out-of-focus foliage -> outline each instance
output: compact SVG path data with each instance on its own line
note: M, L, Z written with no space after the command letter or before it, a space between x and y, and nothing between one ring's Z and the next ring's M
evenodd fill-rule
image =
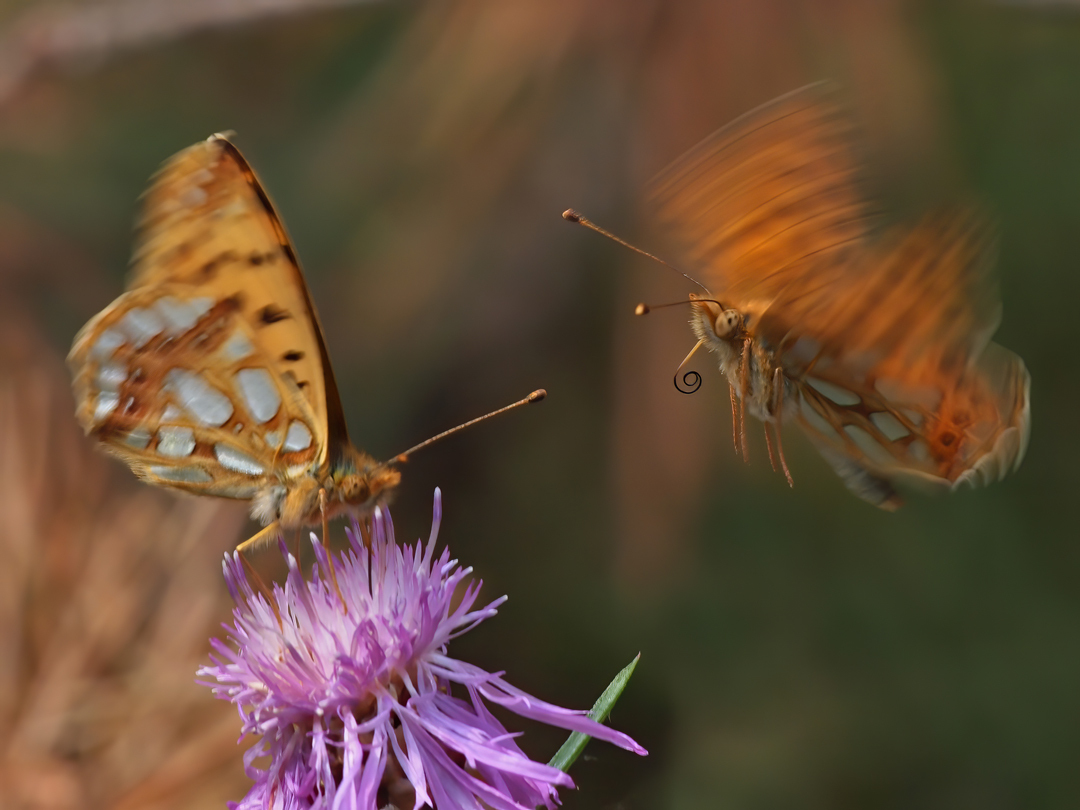
M545 403L450 439L410 460L394 512L401 538L425 533L432 487L443 486L448 506L444 537L484 578L490 595L511 594L501 623L464 639L459 653L562 705L587 706L630 652L644 653L632 687L619 702L614 722L653 751L648 760L592 747L572 771L583 791L563 798L572 807L1074 807L1080 794L1074 766L1080 742L1080 552L1069 506L1079 478L1075 301L1080 172L1080 16L1075 10L959 0L936 3L740 0L454 0L319 7L283 2L249 4L231 20L157 27L165 33L116 48L49 51L47 37L0 109L0 289L15 330L42 330L62 353L79 325L120 292L136 198L159 161L211 132L231 128L277 202L295 239L323 319L355 440L379 458L541 385L552 394ZM746 467L732 453L726 388L703 358L704 388L691 398L675 392L670 377L693 340L678 309L634 319L635 302L676 300L688 291L679 278L558 218L568 205L650 250L665 244L645 218L640 191L651 174L720 124L779 93L824 77L841 82L862 120L882 188L898 215L973 195L998 217L1004 321L997 340L1025 358L1033 375L1033 441L1021 472L1000 486L941 499L914 498L898 515L881 514L852 498L795 430L784 438L796 489L770 471L759 432ZM73 441L47 444L52 469L80 478L86 450ZM532 728L522 743L534 758L549 757L562 739ZM44 5L12 2L0 14L10 33ZM148 495L135 486L109 517L136 526L123 510ZM144 529L146 545L183 534L181 527ZM27 508L11 489L0 494L6 516ZM217 550L187 551L216 570ZM172 7L126 0L131 13ZM236 528L220 517L213 542ZM23 460L0 446L5 469Z

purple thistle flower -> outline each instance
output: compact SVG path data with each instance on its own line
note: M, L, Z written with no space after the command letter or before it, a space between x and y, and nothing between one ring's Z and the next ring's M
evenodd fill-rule
M309 582L303 578L295 560L281 543L289 570L285 586L273 585L274 607L250 586L238 554L225 555L224 574L236 605L229 644L213 638L212 665L198 670L217 697L235 702L243 722L243 734L261 737L245 756L246 770L255 783L237 808L351 808L373 810L392 804L402 810L430 805L440 810L466 809L529 810L558 802L556 787L575 784L565 772L529 759L487 707L492 702L525 717L602 739L642 755L647 752L630 738L577 712L540 701L493 674L447 655L448 642L496 613L506 596L473 611L482 582L469 581L459 602L454 594L473 569L461 569L445 548L437 559L433 553L441 516L441 495L436 489L433 526L427 546L396 546L388 512L375 510L370 549L364 547L357 525L347 532L352 547L332 559L341 596L323 572L330 571L326 552L312 535L317 562ZM262 757L270 757L265 769L254 765Z

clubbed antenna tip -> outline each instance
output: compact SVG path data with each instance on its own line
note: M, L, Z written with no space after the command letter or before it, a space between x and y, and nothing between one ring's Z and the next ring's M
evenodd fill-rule
M600 227L583 216L573 209L566 209L562 214L563 219L573 223L580 224L622 245L627 248L660 264L674 271L709 294L708 289L698 281L662 259L631 244Z
M547 397L546 389L536 389L526 397L516 402L498 409L482 416L475 418L455 427L438 434L423 442L412 447L405 451L394 456L390 461L386 462L384 466L406 463L411 455L417 451L466 428L497 415L504 413L520 406L541 401Z

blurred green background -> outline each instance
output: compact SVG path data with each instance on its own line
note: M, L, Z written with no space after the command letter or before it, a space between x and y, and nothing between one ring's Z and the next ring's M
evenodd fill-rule
M160 161L211 132L232 129L289 226L320 310L355 443L379 458L542 386L548 401L446 441L409 461L393 511L400 539L427 535L433 487L444 489L444 542L484 579L487 598L511 595L498 617L456 643L453 650L551 702L585 708L639 649L643 660L611 720L652 751L647 759L595 744L572 771L581 791L562 793L565 808L1062 808L1080 805L1080 551L1076 522L1080 358L1074 357L1080 223L1080 9L1067 3L641 0L443 0L428 2L244 2L175 4L156 0L102 0L71 5L5 2L0 8L0 311L7 354L20 339L38 346L20 368L56 365L80 325L122 291L137 198ZM1032 374L1033 435L1020 473L988 490L912 500L897 514L883 514L853 498L795 429L784 437L795 489L771 471L756 422L747 466L732 454L727 390L707 357L696 361L705 383L694 397L677 393L670 378L693 340L679 309L634 319L635 302L676 300L688 291L676 276L559 218L569 206L649 250L664 248L643 207L642 188L653 173L718 126L773 96L823 77L839 80L858 113L890 204L903 213L953 198L978 198L997 219L1004 318L996 340L1024 357ZM18 765L12 729L45 656L10 626L2 631L12 676L0 708L9 790ZM71 442L40 444L68 488L40 496L42 512L79 491ZM72 802L19 798L7 806L122 806L107 790L74 787ZM221 749L230 776L200 806L219 806L244 791L235 753ZM522 746L546 761L564 735L529 724ZM111 460L93 468L125 497L141 497L129 473ZM72 768L99 755L101 742L38 753ZM211 588L218 588L219 546L192 558ZM57 399L55 422L42 436L72 430L71 400ZM30 575L7 594L49 592L44 575ZM6 408L26 390L7 365ZM12 488L0 491L0 512L25 508ZM30 530L22 547L65 553ZM219 512L239 539L242 507ZM122 673L127 657L117 653L99 672ZM161 542L169 528L151 523L145 543ZM162 795L131 806L181 806Z

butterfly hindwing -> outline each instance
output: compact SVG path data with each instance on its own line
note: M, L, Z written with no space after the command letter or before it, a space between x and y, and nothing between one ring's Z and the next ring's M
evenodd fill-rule
M859 271L821 267L817 275L845 281L809 289L795 284L782 292L757 322L755 335L775 350L789 378L801 383L802 423L819 447L831 447L827 458L845 457L848 465L858 463L866 473L892 478L902 474L955 486L960 481L983 484L997 480L1022 459L1029 427L1029 376L1021 358L988 340L997 324L999 308L986 280L990 242L984 223L968 211L929 217L913 229L846 258L859 264ZM830 423L825 430L815 415Z
M188 285L168 283L129 291L87 325L71 355L80 422L145 480L200 493L244 498L274 471L302 471L317 465L321 450L316 437L320 421L307 398L289 376L277 373L273 361L257 343L258 335L232 299L190 298Z
M852 490L862 497L886 508L899 502L889 482L902 479L954 489L964 483L979 487L996 481L1017 468L1026 450L1030 421L1030 378L1021 358L995 344L989 344L978 362L958 373L927 376L919 383L886 377L864 379L854 387L848 375L821 371L796 382L799 424Z

